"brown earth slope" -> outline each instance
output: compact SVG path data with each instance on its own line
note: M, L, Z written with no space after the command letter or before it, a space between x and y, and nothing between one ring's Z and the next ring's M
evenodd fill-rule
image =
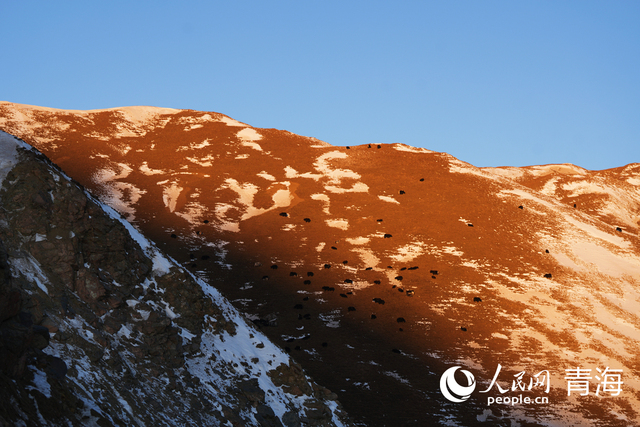
M0 102L0 128L37 147L69 174L122 214L175 259L216 286L323 385L338 393L347 412L366 426L447 424L536 425L627 425L640 422L640 332L640 164L602 171L590 171L571 165L551 165L520 168L477 168L447 155L400 144L335 147L321 141L278 130L254 128L218 113L138 107L90 111L64 111ZM451 403L440 393L440 375L454 365L473 373L478 383L469 400ZM622 369L622 383L618 394L610 387L598 392L597 369ZM588 393L569 392L569 370L577 368L592 369ZM548 404L487 405L489 397L548 397ZM551 388L528 386L535 374L547 370ZM505 393L494 386L484 395L500 364L497 381Z

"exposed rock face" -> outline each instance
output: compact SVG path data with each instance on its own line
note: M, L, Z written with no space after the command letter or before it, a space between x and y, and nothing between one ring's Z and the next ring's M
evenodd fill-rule
M110 208L105 208L59 170L42 155L0 131L0 298L0 425L74 425L125 426L140 425L331 426L348 424L333 394L309 380L296 363L253 328L212 288L167 258Z
M478 168L445 154L398 144L335 147L317 140L274 129L255 128L218 113L137 107L92 111L65 111L0 102L0 128L34 145L101 200L114 208L187 269L213 284L318 381L336 392L355 421L369 426L426 425L640 425L640 378L638 374L640 346L640 163L597 172L566 164L510 168ZM477 387L465 402L450 402L441 391L441 375L454 365L474 374ZM612 389L596 397L598 369L622 369L622 392L614 397ZM578 367L591 372L589 395L568 394L567 371ZM521 394L526 398L548 397L549 404L488 404L488 400ZM80 277L82 296L104 303L111 293ZM534 374L549 370L550 389L527 388ZM294 395L308 393L308 388L295 381L281 387ZM281 367L268 376L275 383L292 376ZM162 300L176 307L182 300L166 291ZM256 399L261 394L246 382L245 391ZM322 414L325 409L308 406L308 413ZM464 386L465 374L457 371L457 381Z

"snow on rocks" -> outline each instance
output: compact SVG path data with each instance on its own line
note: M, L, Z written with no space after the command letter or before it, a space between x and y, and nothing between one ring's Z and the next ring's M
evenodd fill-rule
M0 160L0 183L4 180L9 172L18 161L17 152L17 147L18 143L16 138L0 130L0 153L2 153Z
M107 207L64 179L33 180L35 194L43 193L36 184L53 194L56 207L45 211L41 204L28 205L29 215L49 215L46 227L68 230L69 210L64 203L79 203L91 212L82 211L84 228L78 227L60 239L43 239L34 243L35 229L44 225L40 220L20 226L24 236L10 231L23 214L15 211L15 203L25 206L21 198L34 196L4 180L24 161L17 151L18 142L0 133L2 179L12 203L3 200L5 220L0 231L4 246L10 254L24 252L23 258L8 257L12 275L25 287L25 298L48 299L49 295L66 295L46 303L47 316L59 332L48 343L38 365L47 366L63 361L65 382L52 381L55 369L30 368L30 383L14 392L27 394L22 400L35 402L33 407L22 406L30 415L18 416L22 423L39 419L41 425L48 425L47 412L39 409L43 401L32 397L37 394L49 400L80 401L83 405L63 414L61 419L88 416L98 423L137 425L223 425L230 417L242 425L260 426L262 419L271 417L281 423L299 422L319 415L311 408L320 408L326 425L346 426L337 403L326 399L329 393L312 382L285 352L270 342L263 334L247 324L243 317L215 288L187 272L146 238L111 207ZM95 239L97 243L86 244L82 254L91 260L78 269L74 285L65 284L52 269L62 269L79 254L64 251L73 239ZM24 170L37 174L47 166L33 155ZM46 252L33 247L32 243L54 250ZM111 262L114 255L121 261ZM71 257L58 259L58 254Z

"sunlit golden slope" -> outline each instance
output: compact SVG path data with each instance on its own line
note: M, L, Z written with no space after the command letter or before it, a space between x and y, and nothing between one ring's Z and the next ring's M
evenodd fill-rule
M321 141L279 130L254 128L218 113L138 107L90 111L64 111L0 102L0 128L37 147L73 177L122 214L179 261L210 280L274 340L288 350L318 382L337 392L350 415L368 425L428 425L435 422L451 425L510 425L511 419L526 425L627 425L640 422L640 317L640 163L603 171L589 171L570 164L507 168L477 168L445 154L398 144L335 147ZM487 406L487 397L518 395L518 390L502 395L495 387L485 394L499 363L502 367L497 384L509 389L518 373L525 370L524 380L543 370L550 371L551 391L525 390L525 396L548 396L548 405ZM449 403L439 391L440 376L450 366L460 366L473 373L479 385L466 403ZM595 396L597 370L608 367L622 370L622 393ZM567 368L591 369L590 395L568 394Z

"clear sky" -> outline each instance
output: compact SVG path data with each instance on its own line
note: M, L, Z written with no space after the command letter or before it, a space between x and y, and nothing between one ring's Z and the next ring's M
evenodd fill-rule
M51 1L4 1L0 1L0 100L65 109L93 109L135 105L146 105L220 112L256 127L284 129L339 145L398 142L449 153L476 166L524 165L569 162L591 169L605 169L640 161L640 1L455 1L302 1Z

